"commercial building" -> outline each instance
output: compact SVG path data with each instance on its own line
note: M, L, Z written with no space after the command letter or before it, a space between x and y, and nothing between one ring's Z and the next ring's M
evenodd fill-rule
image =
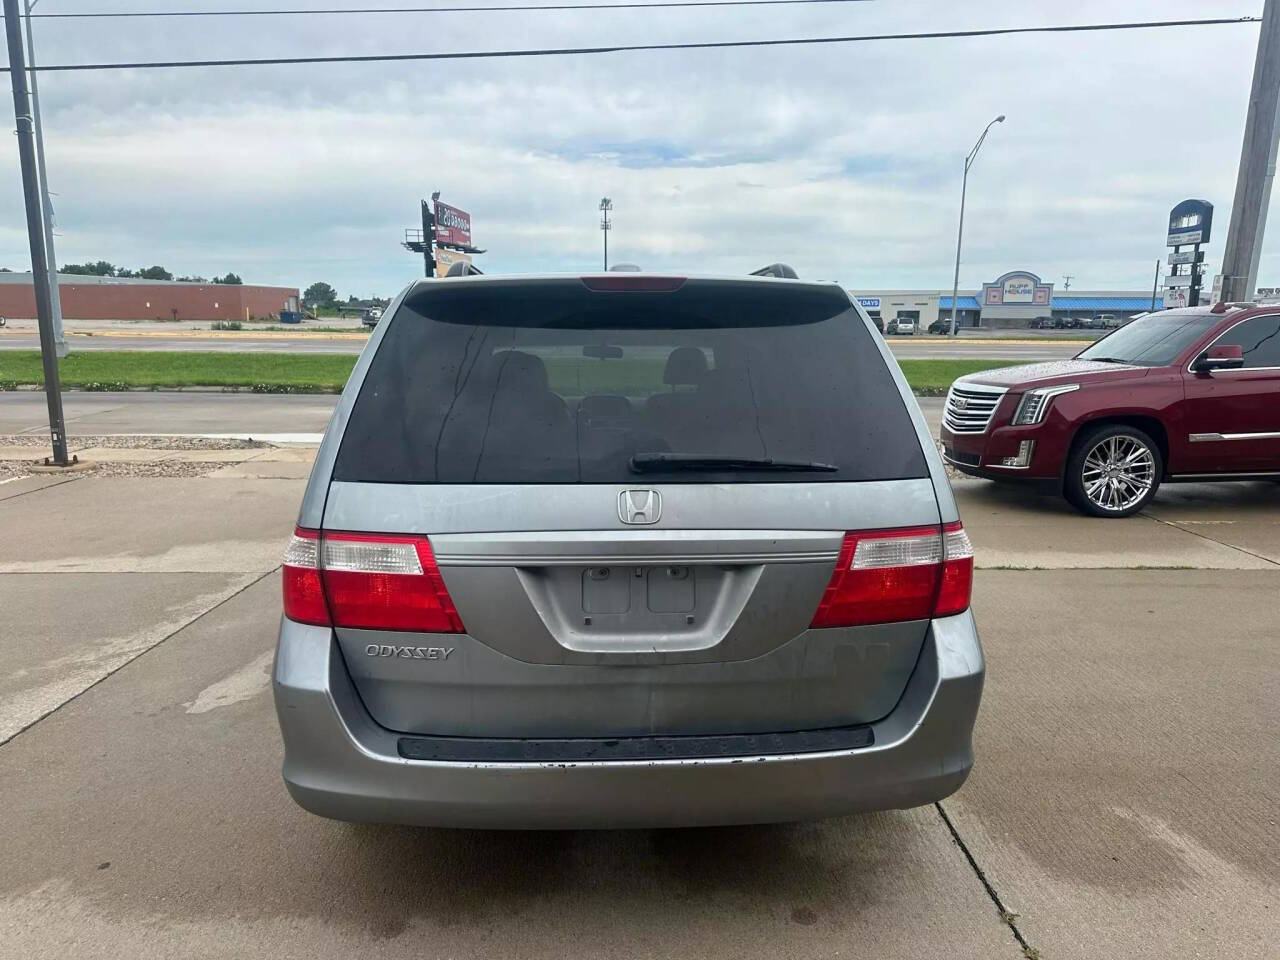
M244 284L215 284L204 282L168 281L75 275L59 275L59 292L63 316L72 319L246 320L252 317L275 317L283 310L298 311L299 292L297 288ZM31 273L0 273L0 316L11 318L31 318L36 315L34 291Z
M1110 314L1123 318L1153 309L1151 291L1097 291L1075 290L1056 292L1053 284L1026 270L1014 270L986 283L978 290L961 290L957 298L957 325L967 327L1008 328L1028 327L1038 317L1089 318ZM887 322L900 317L909 318L926 327L935 320L950 320L952 306L952 290L877 290L857 288L853 293L870 314ZM1154 309L1163 309L1163 297L1157 293Z

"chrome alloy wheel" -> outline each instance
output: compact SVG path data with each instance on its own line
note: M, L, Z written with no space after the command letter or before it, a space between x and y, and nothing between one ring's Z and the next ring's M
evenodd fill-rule
M1149 447L1132 436L1118 435L1104 438L1089 450L1084 460L1081 479L1084 492L1093 505L1107 512L1119 512L1128 509L1144 498L1155 482L1155 459Z

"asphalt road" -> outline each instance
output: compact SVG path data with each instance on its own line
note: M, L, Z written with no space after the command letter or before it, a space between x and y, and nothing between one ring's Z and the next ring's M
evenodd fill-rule
M63 396L68 435L147 434L223 434L267 439L283 435L319 435L324 431L337 398L333 395L265 395L244 393L174 392L89 393L71 391ZM34 391L0 392L0 434L39 433L48 429L44 393ZM941 398L918 399L934 432L940 422L942 407Z
M989 678L976 734L977 767L960 793L936 806L787 826L663 831L508 833L343 825L306 815L290 801L279 778L281 751L268 687L279 608L278 553L293 523L303 481L252 479L226 467L197 479L28 478L0 486L0 807L0 955L27 958L548 958L981 958L1270 960L1280 933L1280 838L1273 794L1280 761L1280 678L1273 639L1280 616L1280 514L1271 485L1170 489L1143 518L1088 521L1047 500L972 481L956 487L978 557L975 606L987 657Z
M358 353L364 345L363 338L336 338L317 333L286 336L223 336L193 333L180 336L151 335L133 336L112 334L72 335L69 339L72 351L90 351L94 350L307 353ZM1047 338L1033 343L992 340L972 341L922 337L888 337L889 347L897 357L950 359L985 358L1005 360L1015 363L1071 357L1083 347L1079 342L1062 342ZM38 336L32 331L0 331L0 350L39 350Z
M290 395L208 392L154 392L104 393L69 391L64 394L64 414L69 436L124 434L224 434L265 438L272 435L292 434L319 435L324 431L337 399L337 395ZM48 423L44 392L38 391L0 392L0 434L44 433Z

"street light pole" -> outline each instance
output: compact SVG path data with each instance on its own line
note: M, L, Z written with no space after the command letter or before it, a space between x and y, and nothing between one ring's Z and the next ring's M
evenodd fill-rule
M1001 123L1007 118L1002 114L988 124L971 151L965 158L957 242L950 328L950 335L955 336L957 332L958 275L960 266L966 193L967 189L967 175L989 131L994 124Z
M52 322L48 265L41 212L40 189L36 159L31 110L18 4L16 0L3 0L6 38L11 77L20 162L32 268L33 286L38 322L53 455L50 462L58 466L69 466L57 359Z
M27 64L30 71L30 89L35 138L38 174L42 201L44 238L50 281L51 308L56 355L64 358L68 352L68 345L64 333L53 236L53 210L47 177L39 92L33 41L33 24L31 12L40 0L24 0L26 24Z
M601 199L598 208L602 214L601 227L603 238L604 259L603 260L604 270L608 272L608 233L611 228L611 222L609 214L613 207L612 201L608 196Z

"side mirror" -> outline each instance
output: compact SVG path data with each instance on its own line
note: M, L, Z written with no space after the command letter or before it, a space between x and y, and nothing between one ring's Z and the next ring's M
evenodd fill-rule
M1215 344L1199 355L1193 363L1192 368L1196 373L1210 374L1216 371L1242 368L1244 364L1243 350L1241 345Z

